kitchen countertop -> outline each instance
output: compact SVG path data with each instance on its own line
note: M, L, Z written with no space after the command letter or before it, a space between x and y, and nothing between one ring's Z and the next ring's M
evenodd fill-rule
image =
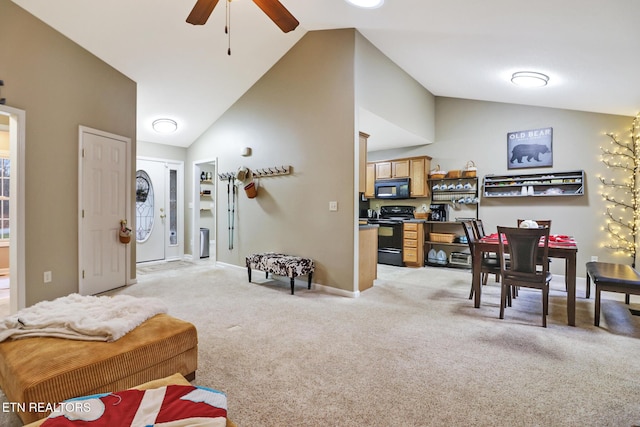
M360 224L359 227L360 230L367 229L379 228L379 225L375 224Z
M412 223L425 223L429 221L426 219L421 219L411 218L413 219L408 219L403 221L403 222ZM368 218L359 218L359 221L367 221L370 219ZM375 218L370 218L373 219L377 219ZM370 224L368 225L372 225L374 224Z

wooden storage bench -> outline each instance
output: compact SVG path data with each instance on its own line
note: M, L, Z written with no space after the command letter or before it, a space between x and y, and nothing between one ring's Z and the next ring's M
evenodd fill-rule
M625 303L629 304L629 294L640 295L640 273L630 266L622 264L597 262L586 262L586 269L587 273L586 282L586 297L590 298L590 282L593 281L596 287L595 302L594 325L599 327L600 315L601 292L605 291L625 293Z
M25 424L46 417L48 413L29 411L29 403L56 404L70 398L130 388L142 383L180 373L190 380L194 379L197 366L197 332L194 325L165 314L159 314L149 319L116 341L112 342L82 341L49 337L34 337L0 342L0 385L8 401L26 405L26 411L16 411Z
M269 273L282 276L286 276L290 278L291 294L294 295L294 281L297 276L308 275L308 289L311 289L312 277L314 270L314 263L312 259L293 256L271 252L253 254L246 257L246 265L248 272L248 278L251 283L251 272L253 268L265 272L267 279Z

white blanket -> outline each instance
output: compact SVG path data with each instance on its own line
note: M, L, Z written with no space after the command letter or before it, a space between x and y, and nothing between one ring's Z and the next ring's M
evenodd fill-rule
M43 301L21 310L15 314L0 320L0 342L10 337L15 338L22 338L38 336L46 336L80 340L105 341L114 341L120 338L149 318L157 314L167 312L167 307L162 301L156 298L139 298L127 295L105 296L83 296L76 293L50 301Z

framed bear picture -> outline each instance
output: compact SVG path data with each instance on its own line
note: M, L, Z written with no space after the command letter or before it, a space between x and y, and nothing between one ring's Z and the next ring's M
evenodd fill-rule
M507 133L507 157L508 169L553 167L552 144L553 131L551 127L511 132Z

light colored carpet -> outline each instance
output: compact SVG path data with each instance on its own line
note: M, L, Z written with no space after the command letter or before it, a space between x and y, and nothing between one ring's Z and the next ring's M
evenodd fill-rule
M584 285L579 286L575 328L566 325L566 306L561 284L553 283L547 329L541 327L541 292L523 289L504 320L498 319L499 288L492 279L484 288L482 308L476 310L468 297L471 276L468 271L438 268L401 269L380 265L378 283L356 299L338 297L297 286L295 295L290 295L288 281L265 280L263 275L254 273L254 283L248 283L244 269L212 267L212 263L197 263L192 267L140 275L138 284L113 292L141 296L158 296L167 302L170 314L196 324L199 338L199 366L195 383L227 392L230 418L240 426L628 426L640 423L640 318L632 315L615 293L603 301L603 317L600 328L593 327L593 300L584 300ZM0 413L0 425L18 425L9 415Z
M193 262L186 260L171 260L173 261L161 262L156 262L142 263L137 265L137 274L146 274L158 272L162 271L173 270L192 267L196 264Z

